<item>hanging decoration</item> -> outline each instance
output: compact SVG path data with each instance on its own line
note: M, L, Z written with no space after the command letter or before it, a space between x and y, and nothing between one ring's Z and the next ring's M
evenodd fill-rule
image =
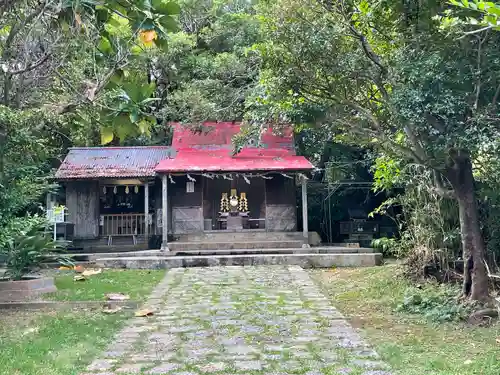
M281 175L287 178L292 179L293 179L293 177L288 175L284 173L281 173Z
M105 185L103 188L103 194L106 194L107 190Z
M240 213L244 213L244 214L248 213L248 203L245 192L241 192L240 196L239 205L239 209Z
M213 174L203 173L202 172L202 176L206 177L207 178L214 179L214 175Z
M238 209L239 201L237 194L237 190L235 189L231 189L231 193L229 199L230 210L232 211L236 211Z
M172 177L173 176L169 174L169 176L168 174L169 180L171 184L175 184L175 182Z
M114 194L117 194L117 186L114 186L113 191Z
M303 179L305 180L309 180L309 178L305 175L301 173L299 173L298 176Z
M128 194L129 194L130 190L128 184L125 188L125 193Z
M222 175L223 179L230 180L232 181L233 179L231 175L230 174L228 175L224 174Z
M220 211L221 213L225 213L229 212L229 203L228 194L226 193L222 193L222 195L220 205Z
M192 182L196 182L196 179L195 179L188 174L187 175L188 180Z
M250 181L246 175L242 175L243 178L247 184L250 184Z

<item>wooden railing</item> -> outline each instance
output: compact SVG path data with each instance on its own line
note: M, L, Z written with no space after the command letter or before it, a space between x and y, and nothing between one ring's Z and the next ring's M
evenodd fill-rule
M101 215L100 220L100 231L102 236L141 236L146 234L146 224L148 227L148 235L152 235L155 234L155 227L153 223L152 215L150 215L149 224L146 223L145 217L145 213L131 213L129 214L119 214Z

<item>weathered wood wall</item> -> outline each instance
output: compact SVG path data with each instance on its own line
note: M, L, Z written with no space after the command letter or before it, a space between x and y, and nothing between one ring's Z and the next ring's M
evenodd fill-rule
M77 181L66 183L66 203L68 210L68 220L75 224L74 235L74 239L94 239L98 237L99 233L99 185L97 181Z
M273 174L271 179L265 179L266 199L266 229L269 231L295 231L297 227L296 202L296 191L294 179L287 178L279 174Z
M169 184L169 190L168 188L170 202L172 223L172 233L177 234L197 232L203 231L202 190L203 183L201 176L195 176L196 181L194 184L194 192L188 193L186 189L187 182L190 180L185 176L173 176L175 184Z

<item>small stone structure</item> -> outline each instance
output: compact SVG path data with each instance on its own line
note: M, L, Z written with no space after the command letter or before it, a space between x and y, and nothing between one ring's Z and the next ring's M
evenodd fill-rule
M46 293L49 293L57 291L53 277L41 277L39 278L35 278L18 281L12 281L4 280L0 281L0 302L20 302L29 301L37 298Z

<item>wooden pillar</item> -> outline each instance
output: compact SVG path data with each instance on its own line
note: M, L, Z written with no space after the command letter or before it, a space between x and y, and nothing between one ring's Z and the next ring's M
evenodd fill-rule
M149 185L147 181L144 185L144 204L145 224L144 232L146 244L147 246L149 243L149 224L150 226L149 217Z
M168 181L167 176L165 173L162 177L162 244L161 249L166 252L170 251L169 250L168 245Z
M308 221L308 217L307 196L307 180L303 175L302 180L302 209L303 225L303 229L304 245L309 248L309 240Z
M52 196L51 192L48 192L46 198L46 209L47 211L51 209L52 209L53 204L52 200Z

